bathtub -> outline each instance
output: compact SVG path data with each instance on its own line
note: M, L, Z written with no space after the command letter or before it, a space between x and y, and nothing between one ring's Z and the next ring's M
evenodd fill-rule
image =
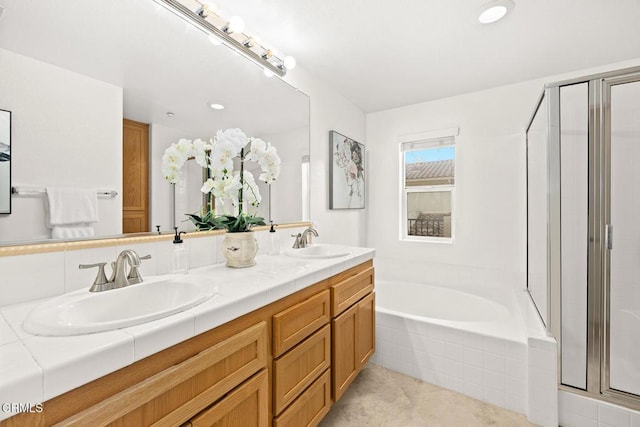
M446 286L378 279L376 283L376 351L372 362L413 377L526 415L529 405L528 327L523 320L520 298L524 297L524 290L519 293L511 287L497 287L477 286L481 289L458 289Z

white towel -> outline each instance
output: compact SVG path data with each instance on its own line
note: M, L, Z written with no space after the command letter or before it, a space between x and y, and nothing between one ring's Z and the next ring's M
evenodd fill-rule
M46 206L46 217L47 227L52 228L52 238L60 239L86 237L94 236L93 224L98 222L97 193L96 189L66 188L47 188Z

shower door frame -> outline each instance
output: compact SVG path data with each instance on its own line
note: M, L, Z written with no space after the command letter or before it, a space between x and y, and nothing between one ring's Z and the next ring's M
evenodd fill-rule
M610 387L610 335L611 321L610 317L611 273L610 269L611 263L611 251L607 249L607 242L603 242L602 247L603 290L601 294L603 299L602 310L603 332L602 336L600 381L601 393L612 401L617 401L636 410L640 409L640 395L622 391ZM615 86L631 83L640 82L640 71L599 80L600 94L602 98L602 112L601 139L603 143L603 187L605 191L603 195L604 211L604 227L611 222L611 171L610 167L612 142L611 131L611 89Z
M611 115L611 86L640 81L640 66L546 84L532 116L530 127L541 102L547 102L548 126L547 138L548 159L547 170L548 184L547 273L547 331L556 338L558 345L558 389L620 405L635 410L640 410L640 399L637 395L610 388L609 374L610 362L610 327L609 298L611 286L610 279L610 252L607 248L605 228L611 217L610 195ZM560 158L560 87L588 82L589 123L588 128L588 183L587 314L587 358L586 389L562 384L562 364L562 306L561 301L562 291L561 229Z

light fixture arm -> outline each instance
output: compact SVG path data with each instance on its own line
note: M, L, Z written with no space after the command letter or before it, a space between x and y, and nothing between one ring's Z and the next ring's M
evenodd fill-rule
M217 27L210 22L206 20L206 16L204 17L186 7L179 0L154 0L158 3L162 5L175 14L208 34L211 34L219 38L228 46L234 49L244 56L261 66L282 77L286 76L286 69L283 65L283 60L278 60L276 65L268 60L271 56L264 57L269 50L259 45L264 51L261 55L252 49L257 46L252 43L245 43L251 38L247 35L244 43L237 40L224 30Z

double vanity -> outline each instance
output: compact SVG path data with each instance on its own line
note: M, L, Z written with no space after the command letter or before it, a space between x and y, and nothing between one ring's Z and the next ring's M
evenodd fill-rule
M0 425L183 425L294 426L317 425L348 387L375 350L375 320L373 249L329 245L316 245L275 256L258 255L256 267L232 270L219 263L193 269L186 275L162 275L145 277L143 282L123 288L94 293L82 289L55 298L0 308L0 331L5 339L12 332L20 351L4 365L17 367L20 372L0 377L0 401L43 403L34 410L2 420ZM8 389L24 390L39 381L42 388L40 401L5 394Z

